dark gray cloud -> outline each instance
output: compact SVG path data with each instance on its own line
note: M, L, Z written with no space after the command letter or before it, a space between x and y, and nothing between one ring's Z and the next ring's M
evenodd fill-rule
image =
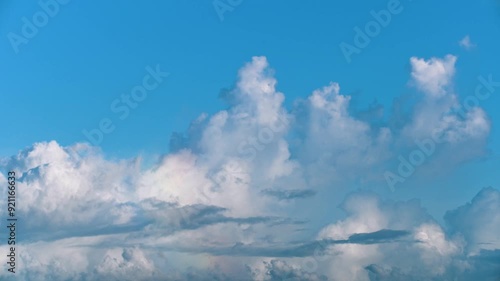
M329 246L341 244L356 244L361 245L403 242L413 242L410 240L403 240L401 239L409 235L409 231L395 230L389 230L385 229L376 232L353 234L348 239L340 240L326 239L313 241L294 243L289 243L282 245L275 244L267 245L237 243L231 247L203 248L190 249L172 248L167 250L172 250L190 252L194 253L199 252L208 253L219 256L242 256L265 257L305 257L312 256L323 253Z
M280 200L284 200L301 199L308 198L314 196L316 193L316 191L309 189L300 190L298 189L289 190L281 189L266 189L262 191L265 195L276 198L276 199Z
M347 241L350 243L361 244L374 244L394 242L401 238L408 236L410 233L409 231L401 230L394 230L385 229L370 233L363 233L355 234L351 235Z
M163 235L169 235L179 231L199 229L206 226L226 223L243 224L265 224L271 226L287 224L302 224L306 222L287 218L267 216L241 217L231 217L223 214L227 209L215 206L199 204L195 205L179 206L175 203L161 201L153 199L149 199L137 204L130 203L116 204L116 208L129 207L133 209L134 216L129 222L122 224L109 224L108 214L102 213L99 220L94 221L87 225L67 225L64 227L52 227L49 225L45 225L34 227L30 225L25 226L21 225L20 231L28 234L19 237L19 241L26 243L40 241L53 241L65 238L117 234L125 233L131 236L139 235L140 236L156 235L160 233ZM106 208L95 206L104 211Z
M205 226L224 223L247 224L258 224L263 223L271 225L288 224L302 224L303 222L286 218L275 217L271 216L236 217L230 217L223 214L227 209L216 206L199 204L183 206L181 207L164 202L165 203L158 203L154 209L147 211L147 217L154 218L155 222L152 226L153 228L173 231L197 229Z

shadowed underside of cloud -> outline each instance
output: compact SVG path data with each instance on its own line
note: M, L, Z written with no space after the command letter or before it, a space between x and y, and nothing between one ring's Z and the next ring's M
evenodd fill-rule
M381 230L371 233L360 233L351 235L348 239L342 240L325 239L321 240L299 243L289 243L285 245L267 245L265 246L256 244L246 245L239 243L227 248L223 248L219 247L215 248L200 249L200 248L183 249L177 248L168 250L173 250L198 253L201 252L219 256L239 256L262 257L304 257L313 256L316 252L323 253L330 245L347 244L357 244L364 245L386 243L406 242L409 243L412 241L402 241L399 239L408 236L411 232L398 230Z
M310 189L302 190L281 190L271 189L262 190L264 194L269 196L274 197L278 200L284 200L301 199L308 198L313 196L317 193L315 191Z
M327 280L464 280L459 276L480 277L486 280L497 273L498 234L500 229L498 189L484 189L470 203L446 214L447 229L438 224L415 199L403 202L384 200L372 193L355 192L347 196L341 206L347 217L337 220L327 211L320 216L313 216L309 210L328 210L333 202L340 202L338 192L358 182L366 186L385 184L384 171L391 170L399 155L415 148L415 142L438 136L434 154L419 169L440 171L444 160L450 169L464 162L484 156L490 124L485 112L478 106L461 115L456 112L460 104L453 90L456 57L449 55L444 58L411 58L411 82L420 93L404 123L394 115L376 125L350 114L351 97L341 93L339 84L333 82L312 92L307 98L296 101L291 109L284 108L285 95L276 89L277 82L265 57L255 57L240 70L235 87L223 93L229 107L213 115L201 114L184 133L179 133L172 138L172 153L163 156L151 167L143 168L141 158L110 160L97 148L82 143L64 147L54 141L35 144L16 155L0 159L0 184L6 194L6 171L16 171L20 204L17 212L22 221L19 251L19 280ZM299 225L304 229L315 229L307 223L325 226L319 231L296 231ZM0 202L0 215L5 216L5 202ZM7 253L7 245L2 245L0 250ZM0 261L6 265L5 255Z
M370 233L364 233L354 234L349 237L348 243L361 244L374 244L379 243L394 242L394 240L404 237L410 234L410 231L398 230L390 230L385 229Z
M146 231L148 236L153 233L165 235L169 235L179 231L200 229L207 226L228 223L252 225L255 224L265 224L270 226L284 224L303 224L304 222L287 218L265 216L245 217L228 217L223 215L224 209L216 206L194 205L179 207L174 204L167 204L163 203L155 206L155 209L142 210L143 216L138 215L134 217L127 224L111 225L90 225L64 229L58 228L51 232L47 232L47 228L39 229L32 229L28 226L20 228L31 235L17 240L21 242L52 241L66 238L77 237L140 233ZM158 216L158 212L161 212L161 216Z

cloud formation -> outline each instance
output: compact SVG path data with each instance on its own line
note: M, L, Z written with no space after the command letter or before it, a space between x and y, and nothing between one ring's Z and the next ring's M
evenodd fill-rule
M150 167L143 166L141 157L130 159L108 159L99 148L81 143L63 147L55 141L37 143L16 155L0 159L0 171L14 170L19 176L18 183L20 206L18 212L23 224L20 251L20 280L393 280L466 280L462 276L477 277L490 281L497 272L499 242L494 234L500 231L498 189L483 189L470 203L446 213L446 226L441 225L415 200L401 202L384 200L374 193L348 190L354 181L365 186L385 184L383 172L393 166L398 156L414 149L416 140L438 137L435 156L420 167L431 169L445 158L450 168L485 155L485 143L490 131L490 124L485 112L476 106L463 116L454 111L459 102L453 90L456 56L449 55L444 58L411 58L411 81L422 94L414 101L408 122L402 124L395 115L376 126L355 116L350 108L351 97L342 93L339 84L334 82L314 91L307 98L296 101L292 109L284 107L285 95L277 90L277 80L265 57L255 57L240 69L235 87L223 95L229 107L213 115L201 114L186 131L174 134L170 146L173 150ZM328 210L331 203L342 201L343 219L324 211L320 217L312 215L309 210ZM0 184L6 188L6 178L0 175ZM68 255L75 261L67 263ZM0 206L3 216L6 206Z

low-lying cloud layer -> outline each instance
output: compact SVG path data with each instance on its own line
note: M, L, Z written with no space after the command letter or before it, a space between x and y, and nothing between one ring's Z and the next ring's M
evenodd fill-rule
M352 190L340 206L346 216L342 220L331 215L324 203L328 199L340 201L355 181L365 186L403 184L407 176L397 172L400 155L410 155L422 143L431 150L426 161L414 166L424 172L414 176L427 177L425 171L440 172L443 161L450 170L464 162L485 156L490 123L484 110L476 106L464 109L453 90L456 56L449 55L444 58L411 58L411 83L420 92L407 107L412 109L406 123L396 114L376 126L357 118L349 106L352 97L342 94L339 84L333 82L299 101L290 110L283 106L285 95L276 90L276 81L265 57L255 57L241 69L235 87L223 95L230 107L211 116L204 114L192 122L186 133L176 133L172 139L170 152L151 167L145 167L140 159L108 159L98 148L82 143L64 147L54 141L37 143L14 156L3 158L0 163L1 171L14 170L18 176L20 230L18 280L354 280L496 280L500 274L500 191L487 187L468 203L448 212L445 217L446 225L441 225L415 200L402 202L385 200L375 193ZM5 194L6 178L0 175ZM2 270L2 278L7 278L7 270ZM7 245L1 245L1 252L6 252ZM312 225L322 225L318 232ZM6 206L0 206L4 217ZM0 261L6 265L5 255Z

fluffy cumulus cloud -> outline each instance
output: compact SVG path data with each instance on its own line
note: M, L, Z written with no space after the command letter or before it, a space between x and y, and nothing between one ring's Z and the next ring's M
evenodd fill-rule
M465 102L461 102L455 94L451 86L455 71L455 64L457 57L448 54L444 59L432 58L428 60L412 57L411 59L412 69L412 81L418 89L422 90L424 96L420 103L416 106L412 122L406 125L405 130L407 135L413 138L420 138L431 137L438 143L444 142L453 144L470 141L483 140L489 134L490 126L486 113L479 107L464 107ZM472 95L468 95L466 99Z
M396 115L376 126L355 116L350 107L351 97L342 93L340 85L334 82L314 91L306 98L296 101L291 109L284 106L285 95L277 90L277 80L265 57L255 57L241 68L234 88L223 93L229 107L213 115L201 114L185 132L174 134L170 145L171 151L152 166L144 167L141 157L130 159L108 159L99 148L81 143L63 147L55 141L37 143L14 156L0 158L0 183L6 193L6 171L14 170L17 177L20 225L18 243L17 280L349 280L358 281L381 280L493 280L500 275L500 242L499 191L492 188L484 189L469 203L448 212L443 226L426 211L418 200L400 202L385 200L375 193L347 190L351 183L360 182L365 186L386 184L385 171L392 168L399 155L410 152L422 141L437 154L420 167L430 169L446 158L449 168L484 155L490 124L485 112L477 106L461 112L460 101L452 90L456 57L449 55L443 58L411 58L411 83L422 93L411 106L408 121L402 124ZM341 218L329 211L331 202L338 202L345 216ZM5 217L6 206L3 201L0 214ZM9 278L8 272L3 269L1 279ZM4 254L0 261L5 267L7 259ZM2 253L8 252L5 244L0 246ZM321 211L321 217L309 210Z
M444 59L434 58L427 60L422 58L412 57L410 60L412 68L411 75L419 89L421 89L427 95L433 97L440 97L445 94L452 81L455 71L455 65L457 57L448 54Z
M454 210L448 212L445 217L448 224L451 230L464 236L469 241L468 248L473 253L478 253L482 250L494 250L500 248L500 237L496 234L500 232L500 192L492 188L486 188L481 191L470 203Z

